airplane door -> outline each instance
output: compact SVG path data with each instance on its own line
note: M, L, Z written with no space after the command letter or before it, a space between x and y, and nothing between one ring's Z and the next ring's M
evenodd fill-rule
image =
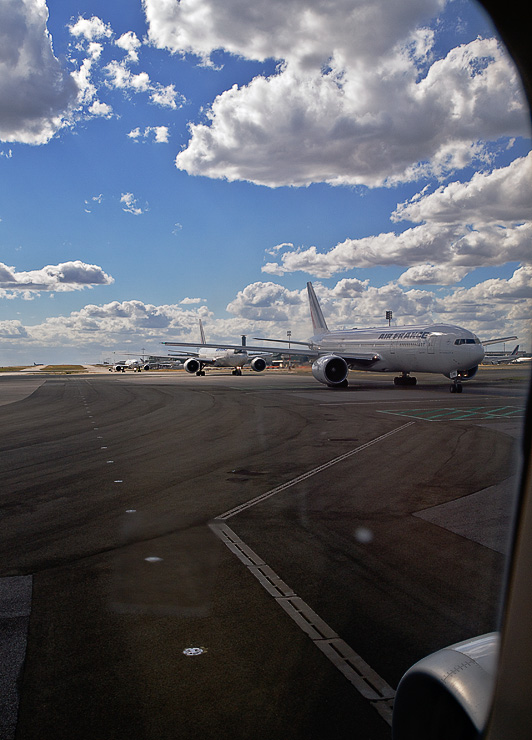
M453 341L454 337L448 334L444 335L440 338L440 349L442 353L451 353L453 346Z
M440 338L435 335L430 335L428 338L428 346L427 344L428 350L428 354L434 354L437 342Z

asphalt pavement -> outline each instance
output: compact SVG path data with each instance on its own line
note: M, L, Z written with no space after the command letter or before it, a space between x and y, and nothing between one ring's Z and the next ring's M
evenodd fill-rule
M446 379L419 374L417 387L395 388L390 377L354 372L348 390L329 390L309 376L275 371L238 377L216 371L203 378L173 373L0 377L2 491L0 495L0 635L9 656L2 680L5 719L0 735L4 740L220 738L355 738L389 739L393 693L403 672L419 658L448 644L497 628L513 499L519 467L519 441L529 370L506 368L482 368L461 394L450 394Z

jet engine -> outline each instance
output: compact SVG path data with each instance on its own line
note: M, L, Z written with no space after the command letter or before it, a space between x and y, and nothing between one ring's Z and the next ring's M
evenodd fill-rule
M393 740L435 740L439 738L460 738L464 740L473 740L479 737L487 722L494 685L499 641L499 633L489 633L442 649L420 660L405 673L398 686L394 704L392 730Z
M258 356L252 359L250 363L250 367L255 371L258 372L262 372L266 367L266 362L262 357Z
M199 361L195 358L190 358L185 361L184 365L184 369L189 373L193 374L199 372L201 369L201 365Z
M336 355L331 354L319 357L312 365L312 375L320 382L331 386L343 384L346 381L348 373L348 368L347 364L343 358Z
M145 371L149 371L151 368L150 364L148 363L146 363L143 367L143 368Z

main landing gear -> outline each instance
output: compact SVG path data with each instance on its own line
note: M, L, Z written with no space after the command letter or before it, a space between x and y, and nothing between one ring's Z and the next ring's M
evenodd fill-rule
M418 380L414 377L410 376L408 372L403 372L401 376L394 377L394 385L399 386L415 386Z
M232 371L232 375L240 376L242 375L242 371L240 368L236 368Z
M200 370L195 373L197 377L198 376L205 376L205 372L204 370Z

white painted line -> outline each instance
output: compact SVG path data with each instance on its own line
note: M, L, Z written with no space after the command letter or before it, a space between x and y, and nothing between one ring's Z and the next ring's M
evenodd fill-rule
M405 429L416 422L407 422L407 423L366 443L315 468L299 476L236 507L216 517L217 520L226 520L238 514L303 481L355 455Z
M253 551L223 522L213 521L208 526L241 561L287 614L302 630L363 697L370 703L387 723L391 726L393 701L396 692L322 619ZM263 565L254 565L259 561Z
M224 513L208 524L210 528L239 559L283 609L332 663L351 683L354 687L376 710L391 727L393 702L395 691L323 620L265 563L263 559L248 546L224 521L272 497L376 444L409 427L415 423L411 421L319 466Z

